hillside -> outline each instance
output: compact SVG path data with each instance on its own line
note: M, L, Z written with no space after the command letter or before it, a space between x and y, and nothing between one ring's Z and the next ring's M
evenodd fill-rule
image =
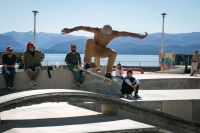
M128 37L121 37L113 40L108 46L114 49L120 54L158 54L161 47L162 38L161 33L151 33L147 38L143 39L139 39ZM40 32L42 33L37 33L37 41L36 39L37 48L41 49L46 52L49 53L65 53L70 50L69 49L71 43L75 43L78 45L78 49L80 53L84 53L84 49L86 41L88 38L83 36L65 35L57 33L46 33ZM200 50L200 32L194 32L192 33L169 34L165 34L165 51L168 52L172 52L184 54L190 54L196 49ZM32 40L33 36L33 32L18 32L12 31L14 32L9 32L1 34L0 35L0 51L3 51L5 49L6 45L11 45L16 49L14 50L23 51L25 48L25 46L28 41Z

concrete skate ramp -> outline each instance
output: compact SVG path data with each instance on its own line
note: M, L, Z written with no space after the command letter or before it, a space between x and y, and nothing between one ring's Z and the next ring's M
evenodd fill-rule
M46 70L43 70L40 74L38 80L38 85L36 86L31 86L28 78L25 72L17 72L15 79L15 85L14 83L15 91L23 91L35 89L62 89L69 88L77 90L91 91L92 92L110 95L116 95L120 92L122 81L121 79L117 79L117 81L114 81L111 85L105 84L103 80L92 75L89 75L85 74L86 78L85 82L80 86L78 86L71 72L67 70L57 70L51 71L52 78L49 78ZM136 78L140 79L141 83L141 89L147 89L151 90L160 89L160 90L165 89L200 89L200 77L191 77L187 75L168 74L150 73L146 73L144 74L133 74ZM0 89L6 88L5 82L2 73L0 76Z
M54 102L63 101L84 99L103 104L102 105L102 110L103 114L110 111L119 115L122 115L134 120L144 123L159 127L165 129L167 129L171 131L185 133L196 133L200 132L200 124L193 122L188 121L177 118L170 115L165 114L161 112L140 107L138 107L125 101L111 97L105 95L88 92L82 91L69 90L65 89L66 90L60 89L47 89L43 90L37 90L27 91L16 93L11 94L0 97L0 111L3 111L12 109L17 107L24 106L41 103L44 102Z

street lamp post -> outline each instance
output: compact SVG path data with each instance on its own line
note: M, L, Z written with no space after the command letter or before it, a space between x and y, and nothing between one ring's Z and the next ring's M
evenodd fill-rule
M160 68L161 66L161 71L165 69L164 60L164 47L165 43L164 34L164 21L165 15L168 15L165 13L163 13L161 14L163 18L162 27L162 45L160 53L161 64Z
M37 11L35 10L31 12L35 13L34 14L34 36L33 41L36 46L36 14L40 12Z
M165 40L164 36L165 38L164 33L164 21L165 15L168 15L165 13L163 13L161 14L163 18L162 27L162 44L161 53L165 52L164 51Z

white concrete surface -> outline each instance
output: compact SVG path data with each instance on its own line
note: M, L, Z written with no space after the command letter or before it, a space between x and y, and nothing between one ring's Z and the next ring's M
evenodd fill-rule
M200 100L200 89L180 89L178 90L140 90L139 93L140 97L141 95L141 99L136 100L139 101L169 101L173 100L171 101L180 100L188 100L186 101L195 100ZM134 100L130 100L128 101L133 101L137 102Z
M132 120L117 116L105 116L100 113L75 106L71 105L67 103L62 102L60 103L44 103L36 105L28 106L18 108L7 111L1 112L1 116L2 120L7 120L7 123L3 125L0 129L8 127L10 129L2 132L5 133L73 133L90 132L94 132L115 131L121 130L144 131L146 130L151 131L151 130L155 131L155 128L152 126L137 122Z
M182 90L140 90L139 93L140 97L141 95L141 99L135 100L129 100L122 98L123 100L131 102L136 105L153 109L158 110L165 113L178 117L185 120L200 122L200 117L199 113L200 107L199 105L200 101L200 89L186 89Z
M133 76L139 79L171 79L169 78L181 79L192 78L190 79L196 78L200 78L200 74L197 74L197 77L193 76L191 76L188 74L174 74L166 73L162 73L156 72L158 73L154 72L145 72L144 74L134 73L133 72Z
M77 90L65 89L40 89L38 90L32 90L31 93L28 91L24 91L16 93L13 93L3 96L0 97L0 103L2 103L12 100L17 99L22 97L31 96L42 94L46 94L46 92L50 93L54 93L58 92L62 93L63 92L74 92L89 93L93 93L91 92Z

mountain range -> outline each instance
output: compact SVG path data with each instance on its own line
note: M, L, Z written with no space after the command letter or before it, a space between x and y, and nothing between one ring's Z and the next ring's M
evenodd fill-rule
M148 35L148 37L144 39L140 39L128 37L122 37L114 39L108 46L109 47L115 49L118 53L119 54L158 54L161 48L162 38L162 37L161 33L153 33ZM46 53L65 53L69 51L70 45L72 43L76 43L78 48L79 53L84 53L85 44L88 37L71 35L66 35L54 33L45 33L41 32L36 34L37 41L36 39L37 48L40 49ZM184 54L190 54L195 50L200 50L200 32L194 32L190 33L170 34L166 33L165 36L165 52ZM24 51L26 46L27 42L32 40L33 38L33 32L19 32L11 31L13 32L9 32L0 34L0 51L5 51L5 46L9 45L13 46L15 51Z

